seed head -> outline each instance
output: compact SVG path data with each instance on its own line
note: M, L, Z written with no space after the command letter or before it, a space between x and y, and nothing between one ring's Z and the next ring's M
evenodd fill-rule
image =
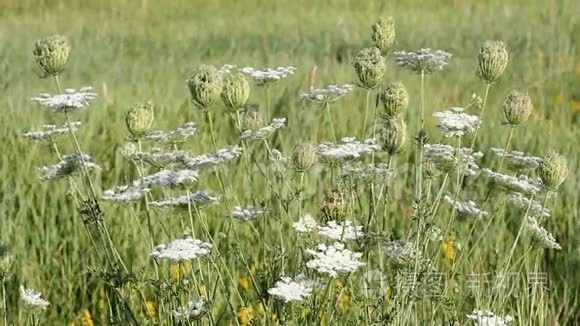
M152 102L134 104L131 108L127 114L126 119L126 125L128 129L132 136L136 139L143 137L146 133L150 131L154 118L154 111Z
M383 149L390 155L394 155L399 153L405 148L407 141L407 130L405 122L400 118L388 118L383 121L383 125L380 131L380 135L381 145Z
M0 283L5 281L12 273L12 268L14 261L14 257L9 247L5 243L0 242Z
M509 58L509 56L504 44L502 41L486 41L481 48L478 57L478 75L487 83L494 83L498 81L506 68Z
M323 216L324 220L328 221L333 220L340 221L344 220L347 211L348 205L348 201L345 195L341 190L337 188L333 188L326 191L325 196L323 203L321 207L321 212Z
M401 117L407 108L409 101L409 95L406 88L403 83L399 82L395 82L390 84L381 92L380 97L382 103L383 103L385 114L390 117Z
M224 77L222 90L221 95L223 101L225 105L228 109L232 111L236 111L245 105L249 97L251 88L249 83L242 73L230 73Z
M244 130L254 130L259 128L263 126L263 116L258 110L254 109L248 109L244 111L241 113L240 118L241 129Z
M529 117L533 109L533 105L530 96L526 93L521 92L517 91L511 91L507 96L504 101L503 105L505 118L510 125L514 127L528 120Z
M371 38L373 42L383 55L387 54L390 49L394 43L396 34L395 31L395 23L393 17L382 17L372 26L373 32Z
M291 157L292 165L296 172L306 172L312 168L316 164L317 160L316 146L310 143L303 144L299 144L295 146Z
M215 104L219 98L222 91L222 78L214 66L207 65L201 65L187 81L187 83L192 99L197 106L204 110L207 110Z
M365 48L360 51L356 57L353 65L358 76L360 82L359 86L368 89L372 89L378 87L381 83L384 74L386 69L386 64L378 48Z
M52 35L36 42L33 54L37 65L43 70L44 74L42 77L57 76L63 71L68 61L71 48L66 38L60 35Z
M554 190L558 188L566 179L568 175L567 161L565 157L555 152L550 152L544 156L543 160L539 167L539 171L540 177L545 186L549 189Z

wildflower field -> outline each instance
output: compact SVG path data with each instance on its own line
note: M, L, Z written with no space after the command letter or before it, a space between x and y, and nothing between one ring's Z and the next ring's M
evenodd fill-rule
M0 147L0 325L580 325L579 159L580 89L580 23L575 1L307 1L223 0L207 1L99 0L4 0L0 2Z

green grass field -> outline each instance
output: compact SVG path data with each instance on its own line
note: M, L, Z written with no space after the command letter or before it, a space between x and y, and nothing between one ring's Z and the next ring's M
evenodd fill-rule
M207 315L182 325L313 324L472 325L466 315L479 308L514 317L510 325L579 325L580 295L579 177L580 69L580 17L574 1L315 1L217 0L213 1L93 0L1 0L0 5L0 176L0 241L9 246L16 261L4 283L0 325L110 325L181 324L171 313L179 306L202 296L209 301ZM562 250L541 249L532 243L527 232L518 232L527 212L506 205L504 193L494 190L488 200L489 217L454 219L453 206L443 200L432 221L447 235L442 242L428 242L420 249L437 267L431 274L442 281L441 293L430 295L402 290L400 282L418 267L407 270L394 267L369 239L348 242L348 249L362 253L367 266L337 278L328 278L305 265L312 258L303 251L326 241L321 236L296 233L292 226L305 211L320 219L325 191L336 186L338 169L320 161L303 176L290 170L283 179L274 174L268 162L273 148L288 157L296 144L334 141L330 120L338 137L362 136L366 90L357 87L330 107L332 121L319 106L303 103L298 97L312 85L311 70L317 67L313 87L358 82L352 63L360 49L370 46L371 27L382 15L395 17L396 41L387 57L383 84L401 80L409 92L407 147L391 161L399 174L388 183L345 189L349 204L345 218L363 226L374 204L379 212L370 228L376 239L401 239L420 244L424 210L437 204L436 194L455 193L457 175L426 180L428 196L414 203L418 147L412 142L419 130L420 74L396 66L394 50L442 49L453 54L446 68L425 77L425 122L429 143L457 144L439 132L431 113L469 104L474 93L483 98L486 85L476 75L480 45L487 40L503 40L511 57L501 80L491 86L475 148L484 153L478 165L498 169L491 147L504 148L510 128L504 124L503 100L511 90L527 91L535 104L529 121L515 128L510 148L541 157L552 150L566 156L569 175L555 196L546 201L552 216L541 223L560 243ZM295 66L296 73L269 88L269 106L265 87L252 86L249 103L260 105L260 112L287 119L286 125L267 141L244 145L244 155L215 170L203 172L191 190L223 195L222 203L208 207L176 210L151 208L143 201L127 206L99 200L103 222L84 224L78 209L81 200L69 184L85 182L84 174L49 182L40 182L37 167L60 161L50 144L31 142L20 135L48 123L63 124L64 115L48 111L29 99L41 93L57 93L53 78L39 78L32 51L37 40L52 34L65 35L72 48L66 69L59 77L63 88L93 87L98 96L87 110L70 114L83 123L76 135L83 150L103 169L90 175L99 199L102 191L139 179L140 167L118 153L129 136L124 119L131 105L151 100L155 107L154 129L171 130L193 120L198 132L179 148L197 154L215 152L206 114L193 105L186 81L200 64L264 67ZM212 256L176 265L149 257L152 238L155 245L180 238L191 225L196 238L213 243ZM315 283L312 296L303 302L286 304L266 293L281 276L304 274ZM243 142L220 100L213 111L217 149ZM459 196L481 205L491 185L483 172L465 179ZM39 290L51 306L36 315L27 312L18 292L20 284ZM245 206L255 203L272 209L256 221L240 222L224 217L235 205ZM364 275L378 269L386 275L389 283L379 288L381 295L365 296ZM168 188L151 192L148 201L185 192ZM61 154L76 151L69 137L63 136L57 142ZM518 289L494 289L503 273L511 277L507 284ZM387 155L379 150L372 160L385 164ZM369 93L372 111L380 88ZM372 115L367 122L366 137L371 137ZM386 201L376 198L388 188ZM463 146L468 146L473 136L465 136ZM145 152L155 145L143 141ZM145 175L159 170L146 166ZM362 160L371 163L370 154Z

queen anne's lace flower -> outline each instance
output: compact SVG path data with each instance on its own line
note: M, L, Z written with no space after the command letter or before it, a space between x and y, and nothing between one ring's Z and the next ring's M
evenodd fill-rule
M167 259L177 263L178 262L191 260L206 256L210 254L212 248L212 244L204 242L200 240L187 237L188 238L174 240L167 244L161 244L155 247L153 251L149 255L161 259Z
M185 306L179 307L172 311L174 317L179 320L184 321L198 320L206 314L207 310L207 302L202 296L197 300L193 301L189 301Z
M397 175L397 170L390 168L385 164L367 164L360 162L353 162L347 161L340 165L340 171L339 180L345 183L357 183L368 184L373 182L376 184L388 182Z
M45 181L58 179L67 176L71 175L82 168L100 170L101 168L96 164L91 162L91 156L84 154L72 153L74 154L68 154L63 156L60 162L56 164L48 166L39 167L38 170L41 175L39 180Z
M189 122L183 126L171 131L162 131L158 130L149 132L144 138L147 140L167 144L174 144L183 142L194 135L196 131L195 123Z
M248 76L254 80L260 86L276 82L285 78L295 73L296 68L289 66L282 66L275 68L267 68L263 70L259 70L251 67L244 67L238 71Z
M480 125L480 120L478 116L466 114L463 108L455 107L450 110L451 111L437 112L432 115L440 120L437 125L444 135L446 137L460 137L466 134L474 132Z
M280 281L277 281L274 287L269 289L268 292L271 295L279 299L283 300L287 303L293 301L302 301L311 295L312 291L312 283L308 281L294 281L289 277L281 277Z
M425 48L414 52L399 51L394 53L398 65L416 72L421 72L430 73L439 70L443 70L448 63L448 61L452 54L441 50L433 50L429 48Z
M514 206L522 210L528 210L528 206L529 208L528 215L534 217L550 217L551 215L549 209L545 208L541 204L534 200L530 204L530 200L523 195L519 193L510 193L507 198L508 202Z
M335 144L330 142L326 142L318 145L317 152L320 157L331 161L338 160L342 160L358 158L364 154L369 154L379 149L379 147L374 139L367 139L362 143L358 141L353 137L344 137L341 144Z
M284 118L274 118L268 126L264 127L254 130L246 130L242 132L240 137L242 140L259 141L265 139L273 134L279 129L284 126L286 119Z
M269 158L270 160L270 164L273 171L276 175L281 176L285 175L286 172L288 168L290 162L289 157L285 156L284 157L280 151L276 149L272 149L271 154Z
M167 207L172 206L183 207L187 207L188 205L197 206L201 206L211 204L217 204L221 200L221 196L210 196L207 192L203 191L197 191L188 195L184 195L176 197L169 197L164 199L160 201L153 201L149 203L153 207Z
M255 207L250 205L245 208L238 206L234 207L234 209L231 213L230 216L238 220L243 221L247 221L256 219L270 211L268 208L259 207Z
M143 177L142 179L136 180L132 183L136 186L182 186L194 183L198 180L198 172L195 170L184 170L174 171L166 170L162 170L151 175Z
M141 200L150 190L149 188L143 187L118 186L118 187L103 192L102 199L106 201L120 202L127 203Z
M205 154L197 156L193 156L185 155L178 157L178 162L186 168L194 170L199 170L203 169L214 168L225 163L234 159L240 156L242 151L241 147L239 145L236 145L220 149L215 153L211 154Z
M329 103L337 101L338 99L352 91L354 86L350 84L345 84L341 85L331 85L324 88L315 90L309 93L305 93L300 95L300 99L306 102L321 103Z
M502 317L496 316L493 312L485 310L479 310L475 309L471 314L465 316L470 319L474 321L474 326L507 326L511 322L515 319L509 315L507 315Z
M387 242L381 245L383 251L391 262L400 267L408 267L414 264L416 258L422 254L418 253L414 244L410 242L403 240L396 240Z
M40 94L40 96L31 98L32 101L39 103L39 104L56 112L69 112L81 109L87 107L89 104L98 94L91 92L92 88L90 87L84 87L78 90L72 89L66 89L63 94Z
M357 226L353 225L352 221L346 221L339 223L335 221L328 221L326 226L318 226L318 233L323 236L327 237L331 239L343 241L346 240L354 240L363 237L364 235L362 226Z
M497 156L501 158L503 157L507 167L511 170L517 172L534 170L539 167L540 163L542 162L542 158L533 156L527 156L525 153L518 151L505 152L503 149L497 148L491 148L492 152Z
M302 233L306 233L311 232L317 229L318 225L318 224L314 218L309 214L304 214L299 220L298 222L293 223L293 228L298 232Z
M515 176L505 175L485 168L481 170L492 180L493 184L501 189L508 191L521 193L526 194L534 194L539 192L543 190L542 182L538 179L533 179L529 177L525 176L513 177Z
M320 244L314 249L307 249L306 252L315 258L307 262L306 266L309 268L315 269L320 273L327 274L332 277L336 277L341 273L348 273L352 272L358 268L366 264L358 260L362 257L362 253L353 252L345 248L344 244L337 242L331 245Z
M474 152L468 148L457 149L449 145L441 144L427 144L424 146L425 156L426 160L430 160L438 170L444 173L457 173L461 172L465 175L470 176L475 175L479 168L475 160L480 158L484 155L479 152Z
M452 196L446 195L445 198L451 205L454 205L457 211L460 215L467 216L477 217L482 216L487 216L488 214L487 212L483 211L479 208L477 206L475 202L470 200L465 202L458 199L454 204L454 199Z
M555 239L552 234L539 224L535 217L528 216L528 230L531 234L532 238L546 248L560 250L562 249L560 245Z
M42 298L42 294L38 291L33 289L27 288L21 285L20 288L20 292L21 298L25 305L27 309L32 310L46 310L50 303Z
M236 65L228 64L224 64L224 65L220 67L217 71L221 76L224 76L230 73L231 73L232 70L236 68Z
M32 131L26 132L22 134L23 137L34 141L52 141L56 137L73 131L73 132L78 130L81 124L80 120L73 122L67 123L61 126L50 124L43 125L42 130L36 131Z

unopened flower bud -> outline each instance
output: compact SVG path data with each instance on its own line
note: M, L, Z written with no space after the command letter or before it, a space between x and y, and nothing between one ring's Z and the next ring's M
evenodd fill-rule
M555 152L550 152L544 156L543 160L539 167L539 171L540 177L545 186L549 189L554 190L558 188L566 179L568 175L567 161L565 157Z
M507 96L505 100L503 105L505 118L510 125L514 127L528 120L533 108L533 105L530 96L526 93L515 91L511 91Z
M296 172L305 172L311 169L317 161L316 147L313 144L308 143L296 145L292 153L291 160L294 168Z
M368 89L372 89L380 86L384 74L386 69L386 65L383 57L378 49L373 47L374 48L366 48L361 50L356 57L353 65L358 76L360 82L359 86Z
M503 42L499 41L486 41L481 47L478 58L478 74L486 83L494 83L498 81L505 70L509 59L508 53Z
M231 73L226 75L223 81L223 86L221 94L222 99L225 105L229 110L236 111L245 105L249 97L250 93L250 85L244 75L240 73Z
M395 39L395 23L393 17L384 17L379 19L377 23L372 26L373 33L371 38L373 42L383 55L387 54L390 49L394 43Z
M244 130L254 130L259 128L263 126L263 117L261 113L257 110L255 109L247 109L241 113L240 118L241 129Z
M53 35L36 42L33 52L37 65L42 69L45 74L43 77L56 76L60 74L64 69L68 61L71 48L66 39L66 38L60 35Z
M9 247L5 243L0 242L0 282L4 282L12 273L12 268L14 261L14 257Z
M389 117L401 117L407 108L409 101L409 96L406 88L403 83L399 82L395 82L390 84L381 92L380 97L384 107L384 114Z
M222 89L222 78L214 66L206 65L201 65L188 80L187 83L192 99L196 105L205 110L211 108L219 99Z
M394 155L401 152L405 148L407 141L407 129L404 120L397 118L388 118L383 121L383 125L380 131L380 135L381 145L383 149L390 155Z
M325 192L325 197L323 202L321 206L321 210L322 216L325 221L336 220L343 220L347 212L348 206L348 201L345 195L341 190L337 188L333 188Z
M152 102L148 102L144 104L137 104L133 105L127 114L126 119L126 124L129 131L134 138L138 139L145 135L150 129L154 119L154 112Z

